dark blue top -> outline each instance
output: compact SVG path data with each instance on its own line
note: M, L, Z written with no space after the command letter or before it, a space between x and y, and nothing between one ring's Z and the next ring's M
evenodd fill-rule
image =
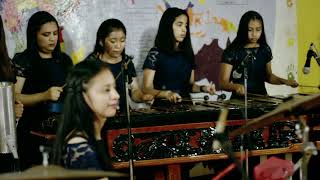
M178 93L182 96L188 96L189 92L191 92L190 78L192 70L195 69L195 63L189 60L184 56L182 52L167 53L155 47L153 47L149 52L143 65L143 69L151 69L156 71L155 74L153 84L155 89L160 90L170 90Z
M80 142L82 143L71 144L67 144L66 147L66 153L64 159L64 166L69 169L86 169L101 170L103 169L98 159L97 153L94 150L93 146L87 142Z
M62 162L63 160L63 166L70 169L83 169L102 170L106 170L111 169L111 162L108 153L106 143L102 140L96 140L88 138L87 134L82 131L72 130L65 139L65 143L66 141ZM70 139L79 137L85 140L78 143L71 144L67 143Z
M113 75L116 81L116 89L120 96L119 104L120 108L120 112L124 112L125 110L125 101L126 103L125 96L125 92L126 94L124 83L124 73L121 73L121 69L124 62L127 64L127 69L126 73L128 73L129 80L128 78L128 84L131 84L132 80L132 78L136 77L136 73L134 65L132 61L133 57L126 55L124 61L118 62L120 63L112 64L104 62L98 58L95 54L91 53L85 60L89 60L98 61L102 63L106 63L112 72Z
M230 76L230 82L240 84L244 84L244 75L243 75L245 64L244 66L243 61L247 55L247 54L251 53L254 58L247 63L248 81L248 93L267 95L267 92L265 87L265 83L267 76L266 68L266 64L272 60L272 53L270 47L266 45L260 45L260 47L254 48L229 49L227 49L223 52L222 63L226 63L233 66Z
M72 66L72 61L69 56L63 53L61 55L59 58L52 58L44 59L39 56L32 57L24 51L23 53L19 53L14 56L13 61L16 69L17 75L26 79L22 90L22 94L33 94L43 92L47 90L53 86L63 86L65 83L66 77L69 70ZM19 126L21 126L21 129L28 131L30 130L43 131L43 122L50 117L52 113L48 105L55 103L63 103L64 97L64 93L62 93L58 101L50 102L52 101L47 102L39 103L33 106L27 107L24 108L23 116L19 121Z

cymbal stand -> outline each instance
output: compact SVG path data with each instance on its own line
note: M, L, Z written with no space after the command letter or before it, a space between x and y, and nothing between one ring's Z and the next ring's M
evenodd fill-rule
M299 120L300 124L296 124L295 130L296 128L296 133L301 140L302 138L303 144L302 146L303 150L303 155L301 159L296 163L294 167L294 171L296 171L299 167L300 169L300 179L305 180L309 179L308 178L308 164L310 159L312 155L317 155L317 149L313 142L310 142L309 139L309 132L310 128L308 126L305 121L306 120L303 116L299 116Z

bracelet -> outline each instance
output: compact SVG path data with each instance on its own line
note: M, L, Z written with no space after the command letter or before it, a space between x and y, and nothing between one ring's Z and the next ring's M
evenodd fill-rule
M203 85L201 86L200 87L200 92L206 92L204 89L203 91L203 87L207 87L204 85Z

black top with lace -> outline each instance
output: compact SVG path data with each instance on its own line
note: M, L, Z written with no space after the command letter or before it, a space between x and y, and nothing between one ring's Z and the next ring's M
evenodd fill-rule
M160 90L170 90L176 92L185 97L187 97L191 91L190 79L192 70L196 69L195 68L195 63L190 61L186 58L182 52L166 53L168 52L163 51L156 47L150 48L150 50L144 62L143 69L150 69L155 70L155 73L153 83L155 89Z
M43 92L47 90L53 86L63 86L65 82L68 71L72 66L72 62L71 58L63 52L59 58L52 58L44 59L39 56L32 57L24 51L23 53L19 53L14 56L13 61L15 67L17 72L17 76L25 78L24 87L23 85L22 94L33 94ZM49 101L47 102L39 103L33 106L25 107L23 115L19 122L18 128L23 131L28 131L33 130L40 131L44 131L43 126L43 120L47 120L51 114L48 107L49 103L63 103L64 92L62 93L58 101L53 102Z
M226 63L233 66L230 76L230 82L241 84L244 84L244 76L243 74L245 65L247 67L248 77L248 93L252 93L266 95L267 93L265 86L265 83L267 75L266 68L266 64L272 60L272 53L270 47L266 45L260 45L260 47L254 48L227 49L223 52L222 63ZM248 63L244 64L243 61L248 54L253 54L251 55L255 58L249 59Z
M73 133L72 137L68 139L71 139L77 137L83 138L87 140L77 143L68 143L66 146L66 150L65 154L63 158L63 163L66 168L73 169L85 169L102 170L106 170L111 169L111 164L109 160L109 158L107 154L107 149L105 144L103 140L93 141L89 140L84 136L80 134L82 133L76 132L78 133Z

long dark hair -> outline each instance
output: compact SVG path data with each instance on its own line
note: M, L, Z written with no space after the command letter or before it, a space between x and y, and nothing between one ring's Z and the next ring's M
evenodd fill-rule
M9 81L12 81L14 78L14 72L12 66L10 62L11 60L8 55L6 43L5 34L2 19L1 15L0 18L0 74L1 78L0 79L5 79Z
M55 144L53 161L57 164L61 164L62 156L65 152L65 147L67 142L67 136L73 131L81 132L85 134L89 142L95 142L94 135L93 116L93 112L87 104L82 93L86 91L86 84L100 72L106 70L110 70L106 64L96 61L83 61L74 66L74 67L69 74L66 81L66 85L65 89L66 93L64 104L63 118L59 125L57 132L56 142ZM95 146L95 144L92 145Z
M265 32L264 24L262 16L257 12L255 11L247 11L241 18L240 20L236 38L233 41L229 46L228 48L235 49L239 48L243 48L248 42L248 26L250 21L253 20L258 20L261 22L262 28L262 32L260 38L258 39L258 43L261 45L266 45L268 46L266 39Z
M103 54L105 49L104 44L105 46L105 40L110 34L111 33L116 30L122 30L125 35L126 35L126 29L124 25L120 20L116 19L108 19L103 22L102 23L98 29L96 37L96 41L93 54ZM125 58L125 49L124 47L122 54L121 53L123 61Z
M169 53L173 53L175 50L175 39L172 26L176 18L181 15L185 15L186 16L188 20L186 37L184 38L183 42L179 43L179 47L183 52L188 59L192 61L194 61L194 53L192 48L190 32L189 23L189 17L186 11L175 7L171 7L173 8L168 8L163 14L160 21L155 41L155 45L156 47Z
M38 11L31 16L28 22L27 29L27 49L24 51L29 55L33 57L35 57L39 56L39 50L37 42L37 32L41 29L42 25L43 25L50 22L55 22L58 28L58 32L60 31L60 28L58 23L54 16L49 13L45 11ZM60 43L58 42L52 54L53 58L60 59L61 51ZM60 38L60 33L58 33L58 38L59 40Z

